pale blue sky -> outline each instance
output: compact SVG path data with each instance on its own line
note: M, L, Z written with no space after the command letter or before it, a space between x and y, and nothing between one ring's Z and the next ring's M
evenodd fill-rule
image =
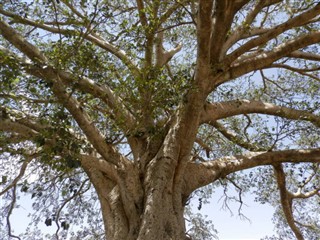
M243 201L247 205L243 205L243 214L251 220L251 222L241 219L237 216L238 204L230 203L230 207L234 211L234 215L232 217L229 211L221 209L222 201L220 198L222 195L222 191L217 190L213 195L213 197L208 205L203 205L203 206L200 212L205 215L208 215L208 219L212 220L216 229L218 230L218 235L220 240L259 240L267 235L271 236L274 231L274 226L271 220L274 211L272 207L268 205L262 205L253 201L254 197L248 194L244 195ZM13 216L11 217L13 226L12 227L15 233L24 232L29 222L27 216L31 208L31 200L29 195L21 198L20 204L22 204L20 208L15 210ZM54 225L50 227L45 226L44 222L40 222L39 226L46 233L54 233L56 229ZM197 205L197 199L194 200L194 205Z
M239 204L235 203L230 203L230 206L235 214L232 217L230 212L222 209L221 210L222 200L219 201L218 195L215 195L212 200L210 205L203 205L203 213L208 215L208 216L214 223L215 227L218 231L218 235L221 240L247 240L251 239L258 240L268 235L271 236L274 231L274 226L271 220L274 210L271 206L267 205L262 205L253 201L253 196L247 195L242 199L246 205L242 205L242 212L250 221L241 219L237 214Z

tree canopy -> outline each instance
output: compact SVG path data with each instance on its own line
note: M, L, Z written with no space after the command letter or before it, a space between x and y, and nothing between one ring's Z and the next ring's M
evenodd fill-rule
M311 0L177 0L171 1L149 0L78 0L2 0L0 4L0 183L2 223L7 227L0 230L1 235L19 239L42 239L39 222L57 227L52 239L213 239L217 234L201 215L192 212L188 204L193 197L199 200L199 208L213 195L216 188L233 189L239 194L233 198L241 206L244 193L253 194L257 202L275 207L274 219L277 233L264 239L316 239L320 234L320 93L320 2ZM31 199L33 209L29 232L16 234L9 218L20 203L19 198L26 195Z

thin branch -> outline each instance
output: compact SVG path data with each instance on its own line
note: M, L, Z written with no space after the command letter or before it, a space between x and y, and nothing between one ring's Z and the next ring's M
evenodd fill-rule
M8 229L8 233L9 237L21 240L21 238L13 234L12 235L11 226L10 217L13 211L15 203L16 203L16 185L14 185L12 189L12 199L10 205L9 210L7 214L6 219Z
M58 235L60 228L59 219L61 212L66 205L72 200L76 197L80 195L82 190L87 182L89 181L89 179L85 179L80 186L78 191L73 194L63 202L63 203L58 210L56 215L56 219L55 222L57 226L57 229L55 233L56 239L59 240L59 235ZM87 190L84 190L85 193L90 187L90 185L88 185Z
M320 82L320 77L317 76L309 73L306 73L312 71L309 69L303 69L297 68L284 64L273 64L265 68L283 68L299 74L313 79ZM319 66L314 72L320 70Z
M12 99L18 101L25 101L33 103L55 103L55 101L53 100L44 99L40 99L30 98L26 96L17 94L18 95L10 94L4 94L0 93L0 98L5 98Z
M223 125L216 121L212 122L209 123L209 124L216 128L222 135L230 141L236 144L241 147L250 151L266 151L266 149L253 144L243 139L235 133L225 128Z
M201 138L196 138L195 141L200 146L204 149L206 153L206 157L209 158L210 156L210 152L212 151L211 147L206 144Z
M181 1L177 1L168 9L167 10L167 11L162 14L161 15L159 19L159 26L161 26L161 24L165 22L175 11L177 11L178 8L182 7L187 11L184 5L184 3L188 3L188 0L183 0Z
M237 189L238 189L239 193L238 194L238 201L240 204L239 208L238 209L238 214L240 217L241 218L245 219L250 221L250 219L248 218L242 213L241 212L242 207L244 203L242 199L242 194L243 190L235 181L228 177L225 178L229 181L230 181L233 186Z
M11 189L11 188L16 187L16 185L21 178L23 177L28 165L36 156L36 154L33 154L29 156L26 156L26 159L24 160L22 165L21 165L19 173L13 180L9 185L0 192L0 196L2 195Z
M85 16L81 13L75 8L74 7L70 2L69 0L61 0L72 12L74 14L83 19L85 19Z

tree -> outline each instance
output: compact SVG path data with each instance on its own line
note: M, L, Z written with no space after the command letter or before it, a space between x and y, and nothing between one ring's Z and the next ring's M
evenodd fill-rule
M21 192L29 193L39 214L33 218L36 225L39 221L57 225L56 239L61 238L72 224L83 226L75 236L114 239L184 239L192 237L192 232L187 232L184 213L191 197L198 196L200 206L215 186L234 187L240 193L251 190L261 203L270 203L277 209L275 217L279 238L315 239L319 236L320 158L320 130L319 25L320 1L242 0L189 0L161 1L157 0L115 1L29 0L21 1L3 0L0 5L0 55L1 85L0 146L2 166L1 179L2 188L1 193L5 203L1 208L6 215L7 236L18 238L11 229L10 217ZM193 226L195 239L211 239L210 235ZM31 239L36 239L39 233L35 232ZM105 230L100 229L102 222Z

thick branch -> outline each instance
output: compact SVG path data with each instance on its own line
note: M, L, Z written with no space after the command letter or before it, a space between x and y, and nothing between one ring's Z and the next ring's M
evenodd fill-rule
M200 0L199 3L198 15L197 24L197 33L198 49L198 53L197 53L199 61L203 61L202 65L203 63L209 64L210 52L210 44L212 25L212 15L213 1Z
M292 210L292 200L291 193L287 191L286 187L286 183L285 174L283 170L282 166L279 162L279 164L274 164L274 169L278 186L280 194L280 199L283 211L288 224L298 240L303 240L304 238L301 232L297 226L296 226Z
M85 134L88 139L105 160L110 162L116 165L121 161L125 160L117 151L114 147L106 143L103 136L91 121L89 116L83 109L77 100L71 96L65 91L65 87L60 78L58 74L52 69L49 67L44 69L41 73L46 80L53 83L52 90L57 98L59 99L64 106L71 114Z
M163 43L163 31L162 31L157 34L156 50L156 66L160 68L161 67L168 63L175 54L181 50L182 46L182 44L180 43L174 48L167 51L164 50Z
M247 38L252 37L256 35L260 35L265 33L269 30L267 29L258 28L256 29L248 29L255 19L257 15L261 12L262 9L271 5L281 2L281 0L271 0L267 1L263 0L260 0L254 7L247 15L242 25L237 28L227 40L224 44L222 50L223 48L222 53L226 53L229 48L238 41L244 38Z
M62 81L67 85L72 86L76 85L80 90L90 93L94 96L99 98L109 106L112 111L114 117L123 128L125 126L121 123L126 123L125 127L128 129L132 129L135 124L135 118L123 103L121 98L116 95L109 86L96 84L92 79L83 76L77 78L70 73L60 70L56 70Z
M89 116L82 108L78 102L71 96L66 92L66 87L61 80L59 73L55 71L52 67L45 65L45 62L42 62L43 65L38 67L37 72L39 77L49 82L52 86L52 90L56 96L71 114L77 122L79 126L83 131L91 143L104 158L107 161L117 164L121 161L126 160L113 147L104 142L104 138L98 130L92 123ZM5 26L6 33L2 35L22 52L26 54L29 58L44 61L46 58L42 56L39 50L34 46L30 43L25 40L21 35L12 28L6 24L2 23L0 26ZM25 48L19 46L26 46Z
M135 121L134 117L123 104L122 99L115 94L110 87L97 84L92 80L84 76L75 76L68 72L61 70L55 69L56 74L60 77L63 83L73 88L76 88L84 92L90 93L91 95L101 99L105 103L109 106L112 111L113 118L119 123L124 123L124 119L126 120L125 125L121 124L126 130L134 128ZM31 62L26 59L15 54L4 47L0 46L0 52L5 53L0 56L0 60L7 56L11 58L16 59L20 64L24 66L23 69L28 73L37 77L42 78L43 76L40 72L45 70L38 66L34 66Z
M40 50L31 44L27 41L17 32L12 28L5 22L0 18L0 34L18 49L29 57L32 61L37 62L47 62L46 58Z
M30 139L34 138L38 133L32 129L20 123L12 121L13 120L7 119L0 119L0 131L10 132L14 132L25 137L25 138Z
M114 182L118 182L118 173L116 167L108 162L93 156L85 155L81 155L81 163L84 167L86 169L94 168L94 169L102 172L107 175L108 178Z
M237 49L233 52L227 57L225 62L229 64L235 60L240 56L248 51L253 48L261 45L265 43L274 38L280 34L292 28L297 27L302 25L319 14L320 6L318 3L315 7L297 16L292 18L285 22L271 29L266 33L260 36L249 41Z
M228 33L231 27L234 16L239 9L249 2L248 0L234 1L217 0L214 7L213 12L213 17L212 23L213 23L211 36L210 51L210 60L213 65L217 64L220 60L220 54L223 49L221 47L225 41Z
M311 53L300 51L297 50L297 51L292 52L287 55L287 57L293 58L297 58L307 60L316 61L320 61L320 54L315 53Z
M242 61L234 63L228 72L222 77L216 81L216 85L218 85L229 80L231 80L241 76L252 71L264 68L270 65L276 61L282 58L289 56L293 52L297 51L297 50L320 42L320 31L317 31L310 34L305 35L289 41L285 43L281 44L276 47L271 51L267 52L262 52L257 55L253 55L253 57L248 59L246 58Z
M302 110L298 110L286 107L278 106L274 104L270 103L266 103L261 101L254 101L247 100L241 99L243 100L237 100L225 102L209 104L206 104L202 116L201 123L208 123L213 122L219 119L230 117L237 115L244 114L257 113L270 115L277 116L289 119L309 121L313 123L315 126L320 127L320 117L307 111Z
M259 166L268 165L273 165L278 163L289 162L295 163L302 162L309 162L320 163L320 147L315 149L306 149L288 150L269 152L250 152L243 155L239 155L224 157L205 162L197 163L189 162L186 168L184 178L186 195L190 194L194 190L198 188L206 185L213 182L217 179L226 176L231 173Z
M137 8L138 6L139 15L142 26L146 27L148 24L147 16L146 16L143 0L136 0Z

